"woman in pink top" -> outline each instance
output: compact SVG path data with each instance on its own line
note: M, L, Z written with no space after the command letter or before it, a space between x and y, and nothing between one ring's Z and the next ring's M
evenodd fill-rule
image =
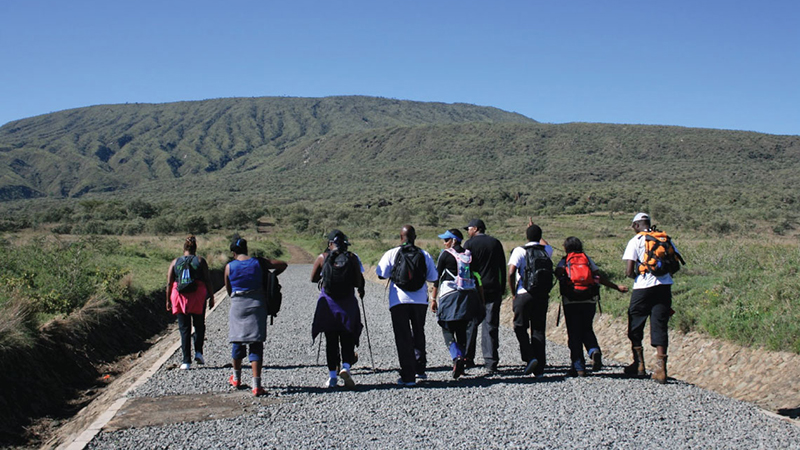
M207 262L202 258L196 255L197 245L195 236L188 236L183 245L184 255L172 261L167 274L166 301L166 310L177 316L181 339L183 358L180 369L185 370L191 368L191 337L192 325L195 330L194 342L195 352L194 359L199 364L204 364L203 351L203 346L205 331L205 308L207 299L209 308L214 306L213 289L211 285Z

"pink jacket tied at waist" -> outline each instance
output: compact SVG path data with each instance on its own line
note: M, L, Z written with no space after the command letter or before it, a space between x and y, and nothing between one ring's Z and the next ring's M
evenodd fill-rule
M173 283L173 287L170 298L172 305L172 314L200 314L204 313L205 301L207 297L207 291L205 283L198 281L195 291L187 293L180 293L177 289L177 282Z

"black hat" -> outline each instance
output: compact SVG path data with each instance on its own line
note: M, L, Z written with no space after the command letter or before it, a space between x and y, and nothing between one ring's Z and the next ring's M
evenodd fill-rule
M342 244L349 245L348 238L344 233L337 229L333 229L328 236L328 241L333 242L337 244Z
M480 231L485 231L486 229L485 223L480 219L473 219L468 223L469 224L463 228L468 231L468 228L473 227L477 228Z

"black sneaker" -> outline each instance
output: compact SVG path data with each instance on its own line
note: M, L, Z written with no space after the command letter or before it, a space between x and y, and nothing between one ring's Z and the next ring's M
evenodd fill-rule
M538 361L536 358L532 358L528 363L526 366L524 374L528 375L532 374L534 372L538 365Z
M591 357L592 363L592 371L597 371L601 370L603 366L602 361L602 356L600 351L598 350L593 353Z
M462 375L464 374L466 362L463 358L457 358L455 361L453 369L452 374L453 379L457 379Z

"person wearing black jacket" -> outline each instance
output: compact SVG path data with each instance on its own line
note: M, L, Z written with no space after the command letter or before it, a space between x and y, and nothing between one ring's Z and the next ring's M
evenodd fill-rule
M485 234L486 227L482 219L472 219L465 228L471 238L464 243L463 248L470 250L473 258L471 268L479 273L483 287L485 302L485 316L482 321L482 349L484 364L488 374L494 374L497 370L499 359L499 336L500 310L502 299L505 293L506 267L506 260L502 243L494 237ZM468 340L471 344L466 354L467 366L474 365L474 359L476 351L476 339L479 322L477 320L472 323L470 328L473 338Z

